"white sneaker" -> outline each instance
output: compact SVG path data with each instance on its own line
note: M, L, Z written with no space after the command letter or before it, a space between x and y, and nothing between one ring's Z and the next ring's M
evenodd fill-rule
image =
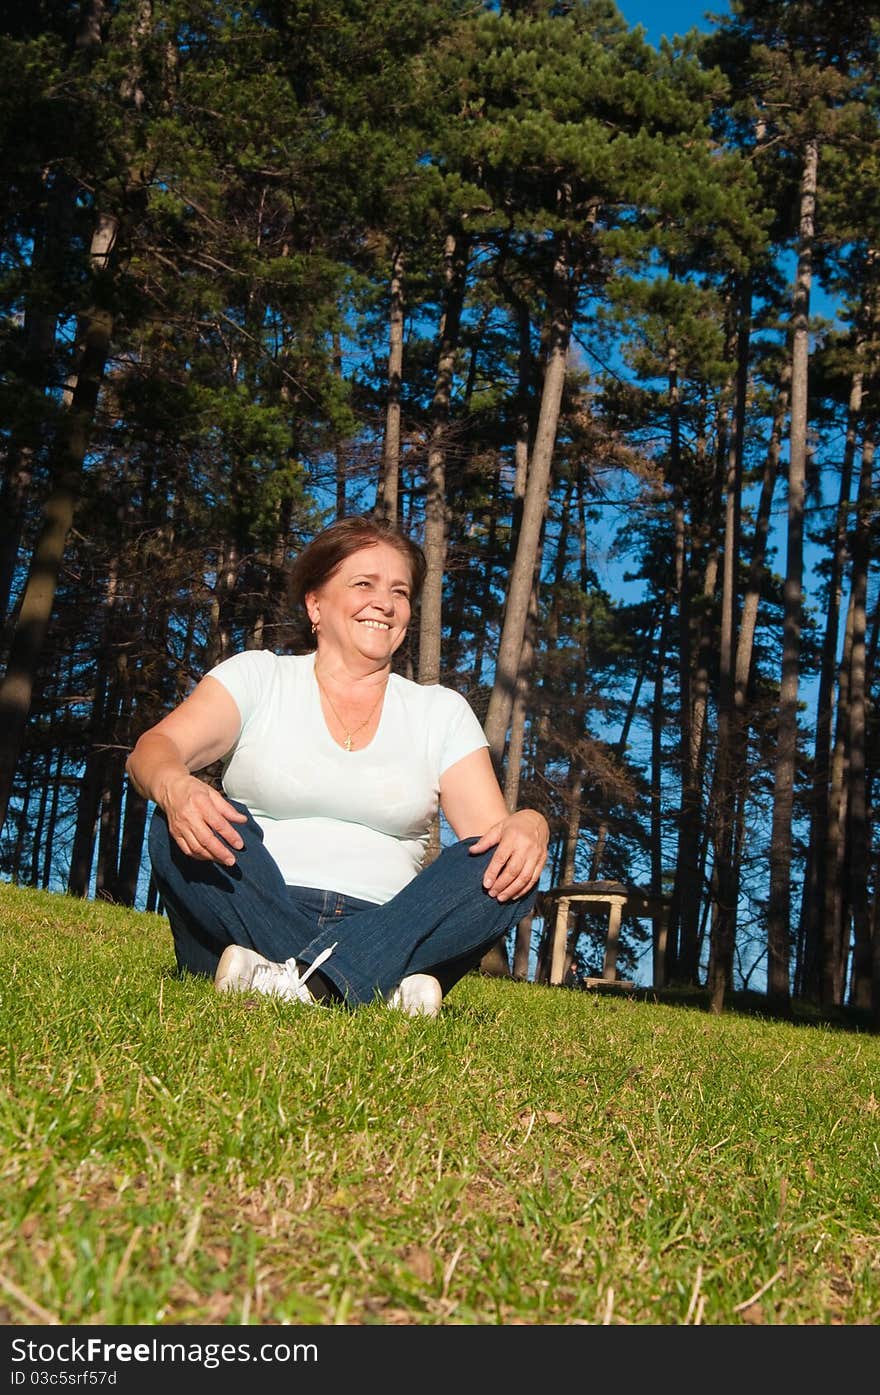
M443 996L441 986L436 978L427 974L414 974L404 978L387 1001L387 1005L391 1008L398 1009L411 1016L426 1016L434 1018L439 1015Z
M237 992L252 991L290 1001L296 1001L315 1006L315 1001L307 986L307 980L313 971L328 958L336 944L321 952L301 976L294 957L282 963L272 962L253 950L243 946L231 945L226 948L220 958L214 979L215 988L220 992Z

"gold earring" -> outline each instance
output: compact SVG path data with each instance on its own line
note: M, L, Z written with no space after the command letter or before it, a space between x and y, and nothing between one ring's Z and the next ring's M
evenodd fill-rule
M314 636L317 632L318 627L316 622L313 622L311 626L311 632Z

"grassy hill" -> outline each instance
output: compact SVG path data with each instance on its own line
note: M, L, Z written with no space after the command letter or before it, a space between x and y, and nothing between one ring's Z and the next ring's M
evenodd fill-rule
M248 997L220 998L208 981L176 976L167 922L156 916L0 884L0 1020L2 1027L0 1322L10 1324L877 1324L880 1312L880 1036L827 1023L781 1023L735 1009L713 1018L696 1006L556 989L473 976L458 985L437 1021L410 1020L377 1004L353 1014Z

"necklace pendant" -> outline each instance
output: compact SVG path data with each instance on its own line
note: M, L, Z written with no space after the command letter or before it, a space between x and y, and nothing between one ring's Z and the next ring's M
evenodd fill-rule
M346 751L350 752L352 749L352 734L346 734L345 741L344 743Z

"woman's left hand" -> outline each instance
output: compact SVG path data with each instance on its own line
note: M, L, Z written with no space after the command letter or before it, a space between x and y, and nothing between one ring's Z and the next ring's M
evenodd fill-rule
M507 816L491 826L469 850L471 854L483 853L494 847L495 852L486 869L483 879L483 885L489 895L502 903L523 896L536 885L547 858L549 828L546 820L537 810L523 809Z

